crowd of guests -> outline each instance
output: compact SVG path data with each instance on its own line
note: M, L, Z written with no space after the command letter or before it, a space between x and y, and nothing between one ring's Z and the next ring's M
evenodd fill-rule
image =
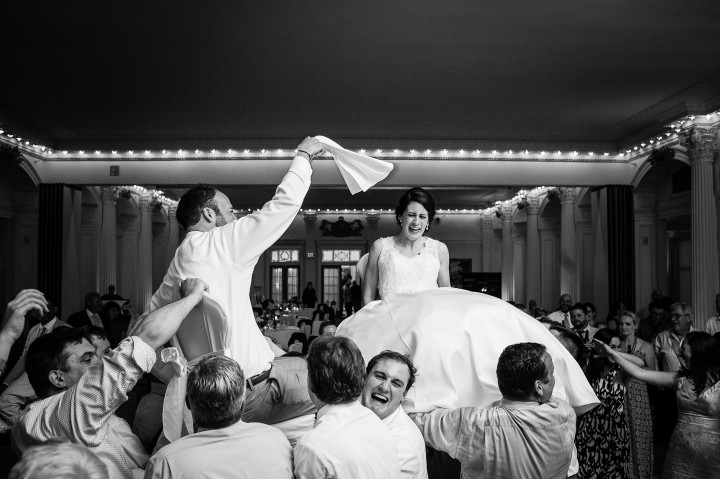
M603 322L597 319L593 303L574 303L568 294L561 295L557 310L539 318L578 361L601 404L578 418L565 402L552 396L554 385L552 359L538 343L521 343L508 347L498 359L497 376L503 400L489 408L470 407L406 415L401 405L419 370L408 357L392 351L382 352L366 364L352 340L335 336L335 323L324 321L319 335L291 350L290 356L307 358L307 386L317 414L313 429L293 445L279 429L259 422L244 421L241 417L252 385L236 361L217 353L202 358L188 374L187 397L195 432L160 448L116 415L137 383L147 377L155 361L155 351L172 337L189 311L200 301L206 285L199 280L187 280L181 299L151 313L127 339L129 319L120 306L126 300L87 294L84 309L61 320L54 305L38 291L25 290L9 303L0 334L0 369L3 382L0 406L3 432L12 434L12 446L21 458L10 477L60 477L65 467L70 478L82 473L89 477L434 477L427 460L446 452L465 477L534 477L541 470L544 477L613 478L650 478L663 472L663 477L710 477L719 464L715 451L720 444L720 341L711 335L720 335L720 294L715 298L718 315L703 321L695 317L691 307L654 291L651 303L636 314L617 304ZM11 359L13 344L20 356Z
M720 293L714 298L718 315L711 318L695 318L693 310L688 304L674 301L656 289L649 305L636 313L627 310L623 303L614 303L604 321L598 321L593 303L573 303L569 294L561 295L558 310L538 317L576 358L601 402L599 406L578 419L576 439L580 478L638 478L663 477L720 477L720 462L715 451L720 444L720 335Z

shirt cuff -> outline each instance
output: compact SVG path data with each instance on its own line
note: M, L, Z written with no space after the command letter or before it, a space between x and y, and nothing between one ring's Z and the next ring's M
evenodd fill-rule
M295 156L291 164L288 173L295 173L302 181L308 187L311 181L312 172L312 168L308 159L303 156Z
M144 372L149 373L156 361L156 354L154 349L137 336L131 336L121 342L116 351L120 353L128 354Z

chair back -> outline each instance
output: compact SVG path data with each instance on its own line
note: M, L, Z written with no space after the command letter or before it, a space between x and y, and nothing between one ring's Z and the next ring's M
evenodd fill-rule
M189 361L208 353L225 350L227 346L228 324L227 316L221 306L209 296L205 294L202 302L195 306L182 323L176 334L177 342L185 357Z
M318 336L320 327L323 322L324 321L318 320L317 320L313 322L310 336Z

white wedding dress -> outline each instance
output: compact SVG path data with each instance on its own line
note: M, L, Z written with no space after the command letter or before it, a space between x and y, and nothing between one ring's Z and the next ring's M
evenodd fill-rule
M545 345L554 362L556 382L554 395L566 400L580 414L600 403L578 364L543 324L502 300L488 295L452 288L438 288L437 281L440 264L437 253L438 242L427 237L424 249L417 256L407 257L394 250L394 238L383 238L378 263L380 300L368 304L340 325L336 334L350 337L359 346L366 362L381 351L388 349L410 355L418 369L417 379L404 404L405 411L429 411L439 407L487 406L500 398L496 375L497 361L502 350L510 344L532 341Z

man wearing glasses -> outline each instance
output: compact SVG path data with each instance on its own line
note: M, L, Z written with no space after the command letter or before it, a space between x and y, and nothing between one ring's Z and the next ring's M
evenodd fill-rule
M682 343L688 333L697 330L693 327L694 317L693 309L687 303L674 303L670 309L672 316L672 327L659 333L655 339L654 344L657 370L671 372L677 372L681 366L680 360ZM648 388L649 394L655 410L654 427L654 442L667 446L670 438L677 422L677 412L676 393L674 389L654 388Z

